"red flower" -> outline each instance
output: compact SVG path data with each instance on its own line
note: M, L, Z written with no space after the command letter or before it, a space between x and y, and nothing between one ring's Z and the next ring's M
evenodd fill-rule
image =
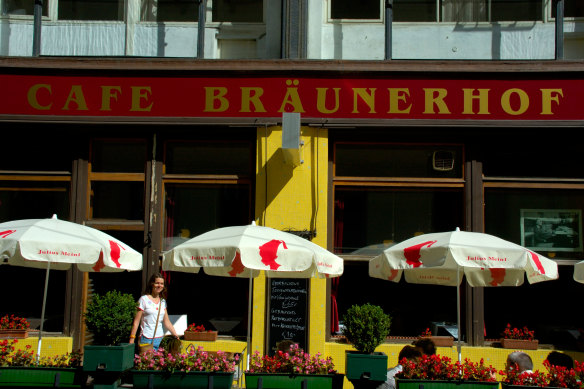
M534 340L534 331L530 331L525 325L522 330L517 328L512 328L510 324L508 324L502 334L503 338L507 339L530 340Z
M30 325L25 318L18 317L11 314L10 316L6 315L0 319L0 329L11 329L24 330L29 329Z

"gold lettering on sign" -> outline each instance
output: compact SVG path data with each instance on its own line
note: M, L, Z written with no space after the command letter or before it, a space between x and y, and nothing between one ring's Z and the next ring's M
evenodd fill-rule
M551 104L552 101L558 105L560 104L559 97L563 97L563 89L540 89L542 96L542 110L541 115L553 115Z
M410 112L413 103L409 103L404 109L400 109L400 102L407 103L410 96L409 88L388 88L389 94L389 108L388 113L393 114L406 114Z
M30 106L35 109L40 110L48 110L52 107L52 103L45 105L40 104L37 98L37 94L40 89L46 89L50 95L52 94L51 85L47 84L37 84L32 86L29 90L27 94L27 99Z
M477 89L463 88L464 98L464 103L463 114L475 114L473 107L473 101L478 99L479 105L479 109L478 114L489 114L488 105L488 94L491 89ZM473 92L478 91L478 95Z
M438 108L438 114L451 114L444 100L447 95L447 90L442 88L423 88L425 95L425 107L424 114L436 114L434 107Z
M100 110L103 111L111 111L111 100L118 101L118 97L122 92L120 86L101 86L102 92L102 102Z
M253 112L266 112L266 111L260 99L263 94L263 88L257 87L241 87L241 107L240 112L251 112L251 108L250 105L253 105L254 109Z
M369 109L369 114L376 113L375 108L375 94L376 88L353 88L353 92L354 96L353 101L353 109L352 113L359 113L358 106L358 96L364 102L366 103L370 110ZM366 91L369 90L370 92Z
M229 108L229 104L228 100L224 97L227 93L227 88L223 87L205 87L205 107L204 112L224 112Z
M330 109L326 108L326 102L327 92L330 88L316 88L317 92L317 110L322 113L331 114L337 112L339 108L339 92L341 88L333 88L334 96L335 97L334 108Z
M85 97L83 93L82 86L80 85L72 85L68 96L62 109L63 110L70 110L70 104L73 103L76 105L76 110L88 110L87 104L85 100Z
M501 105L503 110L507 113L511 115L520 115L524 113L528 109L529 105L529 98L526 92L520 89L516 88L512 88L507 90L502 94L501 99ZM511 102L510 102L512 95L517 95L519 99L519 108L515 110L511 106Z
M305 111L302 104L298 91L299 80L287 80L286 83L287 87L285 96L284 97L280 108L278 112L295 112L304 113ZM292 111L286 111L285 108L287 105L292 105ZM295 87L290 87L292 85Z
M132 94L131 92L132 98L131 107L130 111L151 111L153 104L150 100L152 94L151 87L141 86L131 86ZM146 106L142 106L143 99L146 103L150 102L150 104Z

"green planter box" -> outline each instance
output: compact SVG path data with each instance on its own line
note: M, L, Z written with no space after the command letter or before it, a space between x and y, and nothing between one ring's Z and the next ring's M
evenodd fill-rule
M450 388L455 389L497 389L499 386L499 382L485 382L463 381L450 381L428 380L416 380L402 379L396 378L396 389L448 389Z
M93 372L97 371L104 372L122 372L131 368L134 366L134 357L135 345L133 344L126 343L116 346L108 346L88 345L84 347L84 353L83 370Z
M259 380L262 379L262 389L301 389L304 381L306 381L306 389L342 389L343 386L344 374L299 374L273 373L245 373L245 385L247 389L257 389L259 386Z
M386 381L387 377L387 369L388 359L387 355L381 352L375 352L372 354L367 354L354 351L346 351L346 373L347 379L352 380Z
M81 370L76 368L61 368L39 367L0 367L0 387L4 386L11 387L50 387L73 388L81 388L83 374Z
M146 389L150 387L149 383L151 380L153 388L186 388L205 389L210 387L210 381L212 378L212 389L231 389L234 378L234 373L216 372L170 372L142 370L132 370L133 386L134 389Z

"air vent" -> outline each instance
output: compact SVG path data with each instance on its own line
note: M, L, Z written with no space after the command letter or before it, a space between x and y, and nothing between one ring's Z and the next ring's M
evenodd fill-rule
M449 171L453 170L454 166L454 154L452 151L440 150L435 152L434 150L432 159L433 163L433 169L437 171Z

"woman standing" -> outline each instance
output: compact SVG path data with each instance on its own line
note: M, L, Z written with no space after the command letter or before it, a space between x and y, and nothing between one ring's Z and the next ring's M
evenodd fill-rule
M141 331L140 344L149 343L153 344L154 350L157 350L164 335L163 325L173 336L178 337L167 313L165 280L160 273L155 273L150 278L145 294L138 299L138 308L133 323L129 343L134 343L137 329L139 325Z

